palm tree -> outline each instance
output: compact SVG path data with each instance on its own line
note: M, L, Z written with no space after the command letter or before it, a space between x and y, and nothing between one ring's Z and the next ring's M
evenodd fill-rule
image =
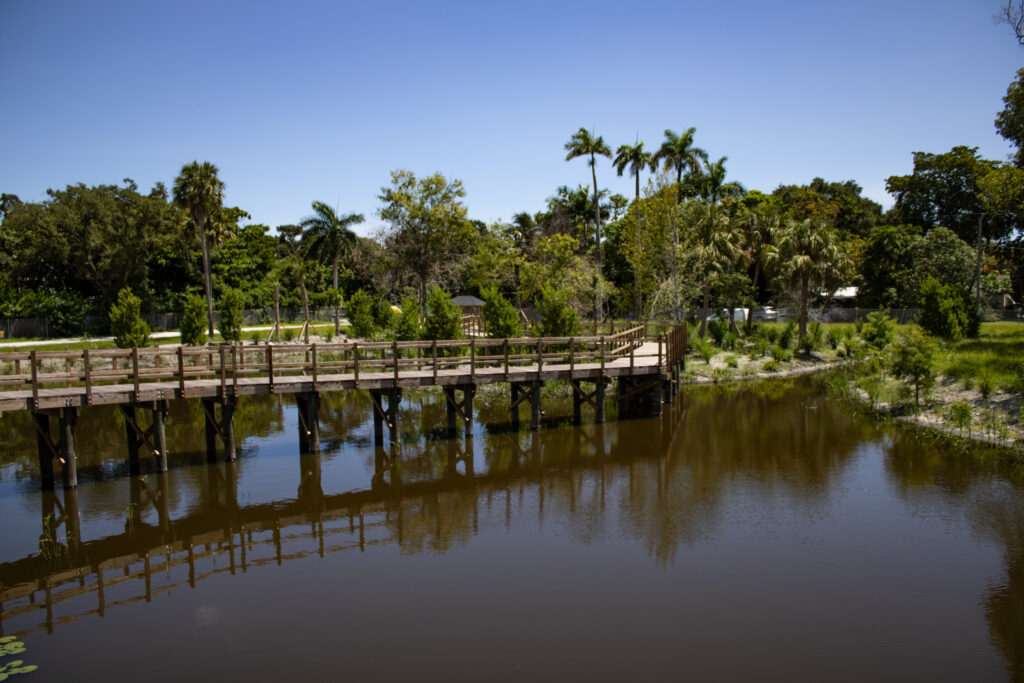
M616 169L618 176L622 176L628 165L631 174L635 177L635 205L639 210L640 188L640 174L644 169L649 167L652 171L657 169L657 165L654 161L653 154L643 150L643 142L638 141L632 146L624 144L618 148L613 163ZM635 296L635 312L638 317L640 316L641 297L639 280L637 278ZM641 246L641 238L639 226L640 216L638 212L637 247L639 253Z
M702 286L703 292L702 314L699 335L704 336L710 303L710 295L711 281L715 273L722 272L732 264L740 253L739 244L739 236L727 215L719 216L720 206L701 202L692 202L687 208L686 216L691 228L691 235L694 242L694 252L702 266L703 276Z
M766 207L760 207L743 211L740 216L744 237L745 252L748 259L754 266L754 272L752 280L752 288L756 296L759 280L763 269L766 262L774 259L777 255L777 249L774 244L776 236L780 226L780 220L777 212ZM748 315L746 323L747 334L752 328L752 315Z
M724 198L734 198L742 196L745 190L739 182L725 182L726 172L724 164L728 157L724 157L713 163L705 162L705 168L700 179L700 188L703 198L714 205Z
M664 130L665 140L653 158L654 165L662 163L665 170L675 170L677 179L677 203L681 203L683 196L683 187L682 183L684 171L697 175L701 173L700 161L707 161L708 156L705 150L693 146L696 127L690 127L680 135L669 129Z
M677 204L681 204L683 197L683 174L685 170L692 174L700 174L701 170L699 161L707 161L707 153L702 149L693 146L696 127L690 127L680 135L669 129L664 130L665 140L652 160L654 165L662 163L665 170L676 170ZM674 305L674 316L677 321L680 316L680 310L678 288L678 233L677 220L674 216L672 221L673 241L672 270Z
M324 263L332 263L332 285L336 295L339 289L338 276L340 258L350 253L357 240L355 233L350 230L349 226L364 222L365 218L362 214L355 213L339 216L336 211L324 202L314 201L312 205L314 215L306 218L300 224L304 230L302 239L305 255L314 257ZM340 308L336 300L335 305L335 335L340 333Z
M811 280L824 281L832 271L840 269L844 263L845 257L839 248L839 241L836 231L825 222L818 219L806 219L801 221L789 220L779 233L778 246L779 258L784 271L790 277L792 284L799 286L800 298L799 336L805 336L807 327L807 307Z
M602 270L601 259L600 228L601 229L598 185L596 179L596 155L604 156L611 159L611 151L600 136L595 137L582 126L571 138L565 146L567 152L566 161L583 156L590 156L589 164L591 168L594 191L595 235L595 260L596 264L595 279L595 291L596 289L596 278L600 276ZM601 305L599 297L595 297L595 319L599 318Z
M643 150L643 142L638 141L634 146L622 145L617 149L615 158L613 162L618 176L622 176L628 165L631 174L635 177L635 197L638 202L640 195L640 173L648 167L655 171L658 164L654 163L653 154Z
M209 334L212 339L214 333L212 289L212 281L210 267L210 255L206 231L206 224L211 215L219 210L223 200L224 184L218 177L218 168L212 163L195 161L182 167L180 175L176 178L174 188L174 203L181 208L187 210L199 235L201 243L208 317Z

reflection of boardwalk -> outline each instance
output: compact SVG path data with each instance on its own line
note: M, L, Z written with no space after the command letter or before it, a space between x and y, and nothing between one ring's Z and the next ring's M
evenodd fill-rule
M575 337L291 345L234 345L186 348L0 353L0 411L32 411L36 430L41 480L45 488L53 488L55 461L60 463L65 489L77 486L75 427L81 406L118 405L123 415L130 470L137 473L139 450L144 447L155 456L157 472L167 472L165 425L168 400L200 398L204 407L207 457L215 461L219 440L229 461L237 455L233 414L242 395L293 394L298 408L300 453L320 451L319 405L322 392L364 389L372 393L375 444L383 447L385 425L391 444L400 441L399 406L404 388L441 385L445 391L448 431L453 435L460 420L472 435L474 397L478 384L507 383L511 390L510 418L517 423L521 403L529 405L532 429L540 429L542 385L549 380L568 380L573 390L575 422L581 422L583 405L592 406L597 423L604 421L605 387L617 377L620 415L659 414L664 388L674 389L686 349L686 325L653 336L647 325L639 325L608 335ZM50 418L59 420L58 438L51 436ZM138 409L151 413L148 421L139 420Z
M57 543L52 511L56 501L44 502L43 528L48 557L32 556L0 566L0 633L26 634L55 628L85 616L104 614L116 606L146 601L216 575L243 573L251 569L317 555L395 544L406 547L421 541L424 534L476 533L480 500L503 495L510 506L513 487L538 484L541 488L540 506L543 511L545 481L567 477L564 471L545 472L539 438L533 437L527 449L515 451L508 472L475 474L471 444L461 440L446 441L438 447L446 465L440 480L402 483L397 453L378 453L378 468L371 489L325 496L321 488L319 455L304 455L300 462L301 476L298 500L239 507L233 465L211 466L211 476L216 478L216 502L179 520L168 519L166 475L157 475L154 490L149 491L135 478L130 480L132 503L124 534L83 542L74 535L79 533L76 490L67 488L59 518L63 519L68 542ZM598 425L587 449L578 449L594 453L581 463L574 454L577 468L602 473L595 480L604 492L604 467L612 460L605 445L603 428ZM156 525L142 523L139 508L152 504L160 519ZM567 496L573 500L575 483Z

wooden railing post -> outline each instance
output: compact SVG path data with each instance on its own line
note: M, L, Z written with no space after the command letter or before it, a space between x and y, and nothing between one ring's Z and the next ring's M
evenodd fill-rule
M92 401L91 361L90 356L90 350L87 348L83 350L84 375L84 379L86 391L86 405L91 405Z
M599 340L600 346L600 358L601 374L602 378L604 377L606 361L605 346L605 337L606 336L602 335Z
M658 337L658 368L662 367L663 349L662 347L664 342L664 333Z
M470 338L470 380L471 384L475 382L475 337Z
M274 393L274 378L275 376L273 362L273 348L268 342L265 348L265 352L269 386L271 393Z
M509 341L506 337L503 344L504 349L504 377L505 381L508 381L509 373Z
M225 351L225 347L221 346L219 347L220 373L220 397L223 401L226 395L226 372Z
M317 343L312 343L312 368L313 392L318 391L318 358Z
M37 356L37 351L33 349L30 353L30 358L31 378L32 390L33 408L38 409L39 405L38 396L38 379Z
M437 342L435 338L431 343L432 359L432 366L433 382L436 386L437 383L438 369Z
M537 343L538 365L538 379L543 367L543 341L539 338Z
M399 371L398 344L397 340L392 342L393 368L393 376L396 388L397 386Z
M179 346L176 353L177 357L177 365L178 381L180 396L182 398L186 398L186 388L183 353L183 347Z
M133 346L132 351L133 377L134 397L135 402L140 400L139 375L139 367L138 348Z
M359 356L358 341L353 344L353 358L354 380L355 388L359 389Z
M239 357L239 347L237 343L233 343L232 346L232 374L233 396L238 397L238 383Z
M570 380L574 379L574 347L575 343L574 341L574 337L570 337L569 342L569 353L570 375Z

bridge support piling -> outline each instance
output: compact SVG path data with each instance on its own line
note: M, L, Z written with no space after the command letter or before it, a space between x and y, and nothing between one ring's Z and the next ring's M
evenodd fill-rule
M511 422L514 429L518 431L520 427L520 420L518 399L520 394L520 386L514 383L509 386L511 387L510 410Z
M298 416L299 440L300 454L320 453L319 414L319 392L307 392L295 394Z
M77 487L77 465L74 433L77 420L77 408L67 407L60 410L61 440L61 449L63 461L63 482L65 489L71 489Z
M584 400L582 393L577 384L573 381L572 385L573 391L573 424L576 426L580 426L582 422L582 404Z
M530 396L531 418L531 429L535 431L540 429L542 412L541 407L541 390L544 382L538 380L533 382L532 392Z
M631 377L623 376L618 379L617 394L619 418L653 417L662 415L662 405L664 380L660 377Z
M383 448L383 428L384 410L380 393L376 391L370 391L371 396L373 415L374 445L377 450Z
M123 405L120 407L125 423L125 432L129 467L129 471L132 476L136 476L140 473L139 450L141 441L135 427L136 413L134 405Z
M205 398L201 399L204 411L205 419L205 438L207 462L216 462L216 440L217 432L215 418L215 401L212 399Z
M473 438L473 403L476 391L476 384L463 385L463 405L465 417L465 438Z
M399 407L402 396L402 390L398 387L389 389L388 409L389 433L391 444L394 445L400 443L401 436L400 432L399 413Z
M458 404L455 399L455 389L448 387L444 387L443 392L445 396L447 427L448 437L451 438L455 436L456 428L456 420L458 408Z
M236 449L235 436L233 426L233 418L235 407L234 401L225 401L221 407L221 428L226 458L230 463L236 460Z
M54 471L53 462L55 454L49 435L49 415L43 413L35 412L33 416L37 432L37 443L38 457L41 479L41 487L45 490L52 490L54 486Z
M165 423L165 419L167 411L167 405L166 401L156 401L153 405L152 414L154 437L156 468L158 473L166 473L168 468Z
M603 424L605 421L605 403L607 378L601 377L597 382L595 389L595 398L596 404L595 419L597 424Z

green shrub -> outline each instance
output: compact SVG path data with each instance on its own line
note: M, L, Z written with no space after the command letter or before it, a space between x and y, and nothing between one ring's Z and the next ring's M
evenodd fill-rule
M933 371L935 347L933 342L916 328L911 328L899 339L895 346L892 361L892 371L895 376L908 379L914 386L914 402L916 408L920 409L920 388L928 389L935 382L935 376Z
M695 337L690 344L692 350L704 359L705 363L709 364L711 359L718 353L718 349L708 340Z
M115 339L115 343L118 348L145 347L148 342L150 327L142 320L140 312L141 300L133 294L129 288L125 287L118 294L117 300L110 308L109 315L111 331Z
M727 368L722 368L714 368L712 372L712 377L716 380L726 379L731 378L732 374Z
M810 355L816 348L817 344L812 335L805 334L799 339L798 347L803 355Z
M372 312L374 325L377 330L391 330L395 327L397 315L391 307L390 302L380 295L372 297Z
M826 335L826 342L832 350L836 350L838 347L841 340L841 336L839 332L835 329L829 329Z
M401 301L401 313L396 315L395 332L395 338L400 341L409 341L419 339L422 329L422 324L419 305L415 298L411 297L407 297Z
M920 287L922 305L919 323L929 334L952 341L957 341L965 337L977 337L980 330L980 321L975 304L967 289L950 284L945 286L933 277L928 277Z
M821 323L816 321L810 327L811 337L814 343L815 347L820 346L822 339L822 327Z
M896 323L889 315L887 311L876 311L869 314L861 329L860 334L865 343L873 349L880 350L886 347L892 340L895 334Z
M734 350L740 345L740 339L738 335L730 331L725 334L720 344L723 350Z
M579 330L579 318L575 310L568 304L567 293L545 285L542 290L542 298L538 305L538 311L541 317L539 328L540 336L550 336L559 337L576 335Z
M462 331L461 312L444 290L435 286L429 291L427 304L428 310L423 323L423 332L424 338L434 340L458 339L462 337Z
M762 371L772 373L780 371L780 365L778 361L773 359L768 361L764 363Z
M253 331L250 336L250 341L254 344L258 344L262 341L261 336L259 331Z
M780 334L778 340L778 345L786 349L792 348L796 332L797 322L790 320L785 326Z
M488 336L494 338L514 338L522 336L523 331L517 311L511 302L501 295L497 288L492 286L481 290L481 297L485 303L482 310L482 315L486 328Z
M218 313L220 317L219 329L223 341L236 342L241 340L243 300L241 293L236 289L228 288L224 293L219 302Z
M739 358L735 355L731 354L725 358L725 362L728 368L739 368Z
M842 344L845 357L852 360L861 357L863 352L863 346L861 342L855 338L851 337L844 340Z
M358 289L350 298L346 308L347 316L351 324L353 335L359 338L366 339L372 338L378 330L374 320L373 299L364 290Z
M207 340L207 324L205 299L201 296L194 294L186 294L180 327L181 344L186 345L204 345Z
M726 333L728 330L728 324L726 321L718 320L710 320L707 325L707 331L713 340L715 344L721 347Z
M961 435L966 427L970 435L972 422L972 410L970 405L964 401L957 401L949 405L947 417L959 431Z
M772 346L769 352L772 359L777 362L788 362L792 360L792 352L780 344L777 344Z
M983 399L987 402L993 393L995 387L995 383L992 373L987 369L983 369L978 375L978 389L981 394Z
M763 330L764 338L771 344L777 343L779 336L780 331L776 326L772 325L764 325Z
M282 339L283 337L284 342L290 342L294 340L295 336L295 332L293 328L286 328L283 332Z
M757 338L754 343L754 350L750 356L753 359L767 355L769 344L768 339L762 336Z

